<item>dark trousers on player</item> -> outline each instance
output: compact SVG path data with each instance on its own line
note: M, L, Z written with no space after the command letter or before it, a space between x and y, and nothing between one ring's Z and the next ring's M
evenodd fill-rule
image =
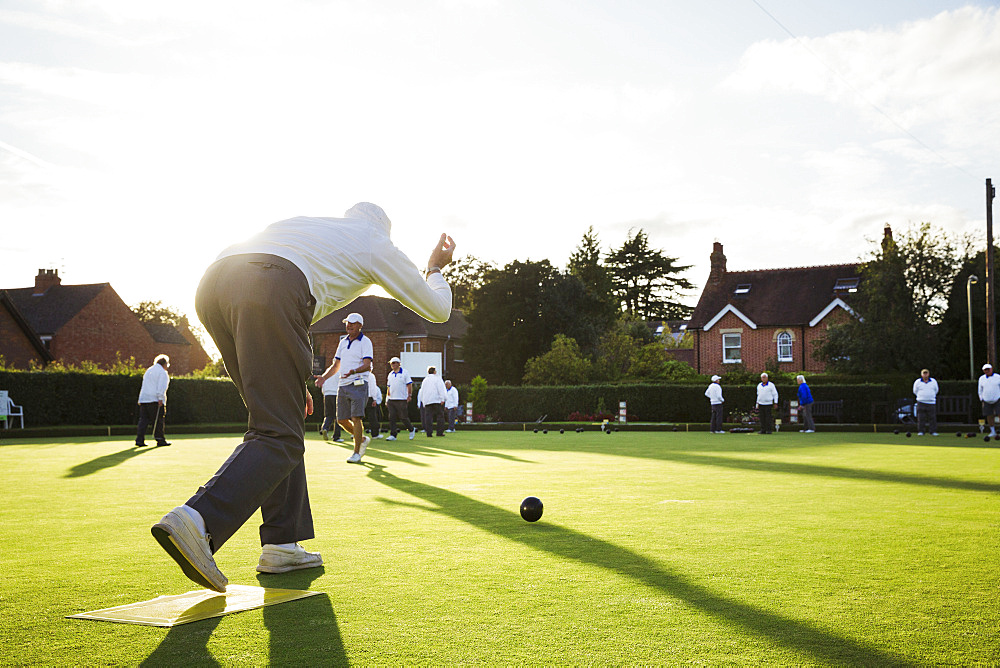
M390 399L387 401L389 429L391 436L395 437L398 432L396 425L399 420L403 425L409 432L413 430L412 424L408 416L408 401L401 399L398 400Z
M915 405L915 410L918 423L918 432L923 433L937 433L936 404L932 404L917 402Z
M723 420L724 404L711 404L711 411L710 432L718 432L723 430Z
M428 437L432 436L432 432L436 423L436 431L438 436L443 436L445 428L445 411L443 402L433 404L425 404L424 409L424 416L423 427Z
M210 534L214 553L260 508L261 512L260 543L292 543L314 537L304 463L304 411L307 379L311 376L312 353L307 335L315 304L306 279L294 263L270 254L244 254L220 259L210 266L200 284L196 296L197 315L219 349L228 372L249 411L248 428L243 441L219 469L186 503L202 515Z
M369 399L366 408L366 415L365 419L370 431L372 438L376 438L380 435L381 419L381 413L379 405L373 399Z
M457 417L458 417L459 409L458 407L446 408L447 413L448 429L455 432Z
M329 432L332 426L334 430L331 438L335 440L341 437L342 428L337 420L337 395L324 395L324 421L321 427L321 431ZM334 379L329 382L337 382Z
M157 443L165 443L165 437L164 433L165 423L165 406L161 406L158 402L138 403L139 412L136 441L136 445L144 445L145 434L150 423L154 424L153 434Z
M758 405L760 426L760 433L765 434L773 433L774 429L773 412L773 405L768 404L766 405Z

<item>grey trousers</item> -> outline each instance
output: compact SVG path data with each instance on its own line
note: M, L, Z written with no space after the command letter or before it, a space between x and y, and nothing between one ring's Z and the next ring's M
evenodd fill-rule
M209 266L196 293L196 312L220 351L227 370L249 411L248 429L243 441L215 474L186 503L201 514L210 533L212 551L216 551L260 508L263 519L260 529L261 544L296 542L314 537L304 463L304 432L305 380L310 377L312 353L307 336L315 305L304 276L290 261L268 254L245 254L224 258Z
M917 402L915 405L915 410L918 423L918 432L934 433L937 431L936 404L929 404Z
M807 404L801 404L799 411L802 417L805 430L815 430L815 424L812 415L812 403Z

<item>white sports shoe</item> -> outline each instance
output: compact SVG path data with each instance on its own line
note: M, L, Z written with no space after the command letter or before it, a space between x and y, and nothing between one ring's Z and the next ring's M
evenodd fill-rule
M210 536L199 528L186 507L178 506L169 512L156 524L151 529L152 534L157 541L181 568L185 575L197 584L216 591L225 593L229 580L221 572L216 564L210 548Z
M416 430L417 429L414 429L410 431L409 436L409 440L413 440L415 438Z
M450 429L446 429L445 432L446 433L454 433L455 430Z
M805 429L803 433L815 433L815 430L809 429L806 430Z
M360 453L352 453L350 457L346 460L348 464L349 463L356 463L360 462L361 458L361 457Z
M371 437L365 436L362 440L359 450L358 455L359 453L359 459L365 455L368 446L371 441Z
M282 573L294 570L323 566L321 554L306 551L296 542L292 548L270 544L263 545L262 552L256 571L266 573Z
M395 436L389 435L391 436L386 437L386 440L389 441L393 441L397 440Z
M384 435L380 433L379 435L374 437L376 439L380 439L384 438Z

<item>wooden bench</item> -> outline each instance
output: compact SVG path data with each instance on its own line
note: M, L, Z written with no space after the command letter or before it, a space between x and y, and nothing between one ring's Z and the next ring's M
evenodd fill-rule
M974 402L972 395L959 395L955 396L937 396L937 417L940 422L944 417L953 418L949 421L959 422L965 424L971 424L976 422L977 418L974 413L975 409L975 404L978 404L978 400Z

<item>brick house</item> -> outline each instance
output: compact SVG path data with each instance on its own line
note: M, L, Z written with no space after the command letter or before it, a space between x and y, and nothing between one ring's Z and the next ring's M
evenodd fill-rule
M2 290L0 294L0 353L3 357L4 363L16 368L29 369L33 364L43 366L54 359L44 343L30 326L6 290Z
M709 278L688 325L694 337L694 367L699 373L722 375L735 364L742 364L748 371L763 372L770 361L783 371L822 372L826 364L813 358L817 342L824 338L827 328L855 316L850 305L852 294L857 291L859 276L857 264L845 264L760 270L728 271L722 244L716 242L713 248Z
M350 312L360 313L364 319L363 333L371 338L374 351L374 369L379 386L384 386L389 369L388 360L395 356L401 357L403 366L415 380L424 377L428 362L439 365L442 376L456 384L466 384L470 382L472 374L464 360L462 341L468 327L464 315L455 308L446 323L431 323L393 299L368 295L358 298L347 306L331 313L312 325L310 331L315 359L314 368L325 367L332 363L340 338L347 334L342 321Z
M79 285L62 285L57 271L40 269L33 287L4 290L15 309L7 313L18 313L48 354L49 360L40 355L38 361L58 360L68 364L90 361L106 367L114 363L119 355L123 360L133 356L139 366L149 366L157 354L168 354L171 360L171 373L181 375L204 367L211 360L187 326L173 327L145 326L108 283ZM20 367L28 365L13 362L24 357L25 348L20 336L7 336L7 330L0 324L0 353L8 362Z

